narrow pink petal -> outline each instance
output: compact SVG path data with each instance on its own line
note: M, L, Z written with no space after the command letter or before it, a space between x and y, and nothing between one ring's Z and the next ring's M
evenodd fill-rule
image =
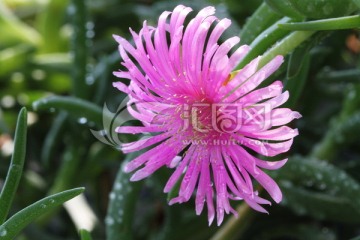
M269 111L277 107L282 105L283 104L288 100L289 96L289 92L287 91L286 91L281 94L261 104L271 106L267 108Z
M212 186L210 186L208 192L207 190L206 199L208 211L208 222L209 226L211 225L215 217L215 212L213 199L213 195L214 195Z
M288 151L293 143L293 139L291 139L287 141L276 143L270 143L261 141L256 139L252 139L236 135L232 135L240 144L249 148L253 150L262 155L271 157Z
M298 119L302 117L300 113L297 112L287 108L276 108L278 109L274 109L271 113L271 122L272 126L280 126L286 124L290 122L294 119Z
M275 170L281 168L286 163L288 159L284 159L279 161L266 161L258 159L255 159L256 163L256 165L262 168L264 168L270 170Z
M202 162L202 166L201 170L200 175L197 192L196 193L196 197L195 204L196 214L199 215L201 214L205 201L207 191L211 191L210 171L209 166L210 158L209 160L209 155L206 155L203 160Z
M277 128L265 131L253 133L244 133L245 136L248 137L260 139L265 140L273 140L278 141L287 140L293 138L298 135L298 131L297 129L293 129L286 126L282 126Z
M185 168L187 167L190 160L191 159L196 148L195 146L190 146L182 160L176 169L167 182L164 188L164 192L167 193L171 190L178 180L179 178L183 173Z
M259 212L266 213L268 213L268 211L267 211L260 205L254 200L253 199L249 199L245 198L244 200L250 207Z
M243 177L239 174L241 174L237 168L235 166L232 159L227 155L224 155L224 160L227 166L236 185L240 192L244 192L248 194L251 192L252 192L249 188Z
M141 150L150 146L156 144L169 138L171 135L169 132L165 132L167 133L157 135L146 139L141 139L137 141L128 143L122 144L122 150L124 153L128 153Z
M179 10L175 9L178 11L173 11L172 17L170 23L170 33L171 31L171 34L173 29L177 29L184 24L184 23L186 16L193 10L189 7L182 8L184 9L179 8ZM173 19L174 17L174 21Z
M258 196L256 193L253 197L254 200L259 204L264 204L271 205L271 202Z
M238 96L242 96L248 93L253 90L279 68L283 61L283 57L281 56L277 56L267 64L255 73L253 75L245 77L241 76L242 75L243 75L242 71L239 72L235 78L239 78L244 79L239 86L238 90L236 91Z
M120 126L115 129L116 132L118 133L135 134L144 133L159 132L164 130L164 127L162 126L150 126L146 127L136 126Z
M231 24L231 20L224 18L225 19L221 19L216 25L209 38L208 44L207 45L206 52L208 52L211 47L212 49L213 45L217 44L217 43L220 38L220 37L223 33Z
M114 82L113 85L114 87L123 92L129 94L130 92L129 88L124 83L120 82ZM116 76L117 76L115 72L114 74Z
M252 176L264 187L265 191L266 190L276 203L277 203L281 202L282 198L282 193L279 187L276 182L265 173L262 170L258 169L258 174ZM247 170L250 171L250 169Z
M157 153L151 157L150 157L145 166L141 169L135 172L130 179L132 181L138 181L147 177L153 173L161 167L170 163L173 158L181 151L183 147L173 146L163 146L162 151ZM160 145L165 145L165 143ZM161 158L158 156L161 155Z
M224 100L227 102L233 102L237 100L242 96L247 93L248 93L248 91L244 91L243 92L242 87L248 80L257 70L257 67L261 57L257 57L248 64L238 72L237 73L231 81L230 80L226 86L227 87L222 88L220 93L224 96Z
M241 45L231 56L229 62L229 68L230 70L234 69L247 54L251 49L248 45Z
M134 170L142 165L148 161L155 156L161 155L164 150L168 150L169 148L169 139L168 141L155 147L148 151L140 155L125 165L123 170L128 173Z
M268 86L251 92L240 99L239 100L240 103L248 103L255 104L263 100L275 97L281 94L282 93L283 85L281 81L275 81L275 82Z
M182 195L186 202L187 201L189 200L191 196L194 191L196 184L197 183L201 167L201 162L194 161L189 164L189 168L186 172L180 188L179 194L181 197Z

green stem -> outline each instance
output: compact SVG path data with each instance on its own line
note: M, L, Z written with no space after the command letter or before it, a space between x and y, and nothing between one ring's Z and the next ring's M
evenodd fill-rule
M356 16L351 16L335 18L312 21L295 23L289 23L279 24L279 27L284 29L296 31L309 31L330 30L335 30L346 29L359 28L360 26L360 16L358 15L354 15Z
M242 234L247 227L252 221L252 219L254 216L254 211L245 203L241 203L237 209L238 214L238 218L237 218L233 216L224 224L210 240L228 240L237 239L238 236Z
M286 37L266 52L262 57L259 63L258 69L259 69L264 66L274 58L275 56L280 55L285 55L291 52L292 51L303 42L313 35L316 31L295 31Z
M26 108L22 108L19 115L16 127L15 138L15 144L13 153L10 165L3 188L0 195L0 225L4 222L7 217L17 189L21 178L25 159L26 151L26 146L27 124L27 112Z

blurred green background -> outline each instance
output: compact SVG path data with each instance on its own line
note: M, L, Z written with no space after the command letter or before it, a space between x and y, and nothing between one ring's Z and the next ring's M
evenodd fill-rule
M45 196L78 186L84 186L86 190L80 205L86 206L88 210L59 209L43 216L24 230L17 239L80 239L77 228L87 227L94 239L225 239L350 239L360 234L360 115L360 64L359 59L360 45L358 28L328 31L318 31L286 56L286 61L278 72L269 80L282 79L291 96L288 105L302 114L303 118L292 123L300 132L289 154L290 159L284 168L272 174L283 191L284 199L280 204L268 207L269 215L248 211L238 221L228 237L215 238L224 228L231 216L227 216L222 227L208 226L205 212L199 217L195 215L193 199L183 205L167 206L167 196L161 191L172 170L163 169L144 181L129 183L129 175L118 171L126 157L119 151L97 140L88 129L102 130L102 109L105 102L111 112L115 112L124 95L112 87L112 82L118 81L111 73L119 68L121 59L117 51L117 44L112 38L113 33L130 39L129 27L138 32L144 20L155 26L159 15L165 10L171 11L179 3L197 10L209 5L216 6L216 17L232 19L232 25L224 37L239 35L243 38L243 43L254 44L253 40L264 30L286 15L291 17L291 22L344 16L359 11L350 1L328 1L335 13L321 15L317 4L311 13L301 12L301 7L297 6L295 16L291 10L278 10L279 1L266 1L272 8L260 0L222 0L174 1L130 0L0 0L0 188L5 178L11 157L17 114L24 105L28 110L28 136L27 151L24 171L10 215ZM266 42L259 54L291 34L289 30L281 34L271 42ZM87 226L84 219L77 222L71 213L84 216L91 222ZM268 11L256 19L260 15L256 11L260 5ZM254 25L245 25L250 18ZM345 4L350 10L340 10ZM301 1L283 1L291 3Z

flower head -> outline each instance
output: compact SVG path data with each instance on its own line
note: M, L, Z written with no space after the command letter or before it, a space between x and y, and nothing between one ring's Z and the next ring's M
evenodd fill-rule
M241 40L237 37L232 37L219 44L220 37L231 23L228 19L218 19L214 16L215 10L212 6L204 8L185 26L185 19L192 9L181 5L170 12L163 12L159 18L157 27L148 26L145 21L139 33L130 30L134 41L134 45L119 36L113 36L119 44L119 49L125 69L114 72L116 77L131 79L128 86L120 82L113 83L115 87L129 95L128 110L133 117L141 121L144 126L121 126L116 129L120 133L150 133L150 137L122 145L122 150L126 153L147 149L144 153L134 159L125 166L126 173L136 170L132 177L132 182L144 179L163 166L175 168L163 191L168 192L181 180L178 196L171 200L170 204L187 202L195 191L196 213L200 215L206 203L210 225L216 214L218 226L223 220L225 212L237 214L230 204L230 200L243 200L254 209L261 212L267 212L262 206L271 202L260 197L251 182L255 179L269 194L277 204L283 197L277 183L260 169L278 169L286 163L287 159L270 162L262 160L252 155L276 156L289 150L294 137L298 134L297 130L284 126L295 118L300 118L300 114L287 108L279 108L289 97L288 91L282 92L282 84L279 80L266 87L261 88L257 87L281 65L283 58L279 55L258 71L259 56L238 72L232 72L237 65L250 49L246 44L231 51Z

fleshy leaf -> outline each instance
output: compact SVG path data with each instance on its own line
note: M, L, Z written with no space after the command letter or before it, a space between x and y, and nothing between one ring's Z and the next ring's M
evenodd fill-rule
M279 19L280 19L280 15L272 10L267 4L263 3L259 7L252 15L246 23L243 28L240 35L242 44L249 44L263 31L270 26Z
M284 167L274 174L284 192L284 199L283 204L290 207L299 214L304 215L309 215L315 218L320 219L326 218L340 221L355 222L359 222L360 212L360 184L344 171L329 163L313 158L305 158L297 156L291 158ZM340 206L343 209L341 215L338 210Z
M4 223L0 227L0 235L2 240L9 240L14 239L15 236L23 229L37 218L45 213L51 211L60 205L69 200L75 197L83 192L85 188L77 188L69 190L49 196L38 201L18 212L11 217Z
M118 239L129 240L133 239L133 233L134 233L132 228L135 215L134 213L137 200L140 189L144 181L135 182L131 182L130 179L131 174L125 173L123 170L124 165L132 158L134 154L129 154L122 164L119 169L115 180L113 186L112 190L109 196L109 204L108 211L107 215L105 219L107 238L109 240Z
M26 108L22 108L19 114L17 123L16 127L15 140L15 144L13 153L6 179L0 195L0 224L4 222L7 217L9 211L21 178L25 159L26 152L27 122L27 112Z

